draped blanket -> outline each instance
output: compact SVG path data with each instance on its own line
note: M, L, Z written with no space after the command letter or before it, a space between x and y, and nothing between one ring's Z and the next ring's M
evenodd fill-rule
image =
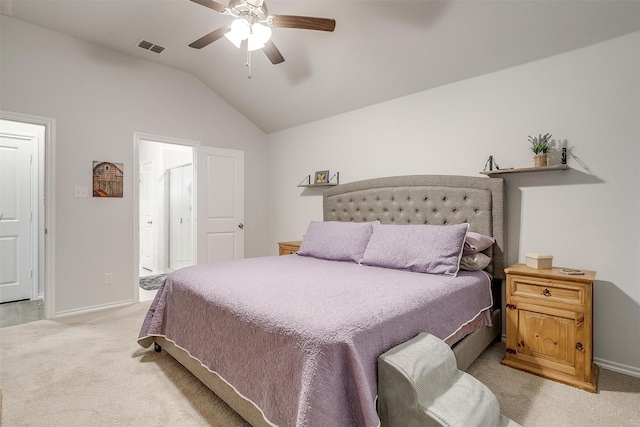
M205 366L217 373L261 409L269 421L279 426L375 426L380 423L374 406L377 391L376 362L380 354L424 331L444 340L451 339L462 326L482 318L481 324L490 325L490 309L492 302L489 277L483 272L462 272L456 277L418 273L290 255L291 256L255 258L188 267L171 273L157 293L142 326L138 342L144 347L151 345L154 336L163 336L185 349Z

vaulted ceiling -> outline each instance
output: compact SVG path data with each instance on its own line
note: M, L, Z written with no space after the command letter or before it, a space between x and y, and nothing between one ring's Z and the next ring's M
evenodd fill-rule
M251 79L246 66L247 53L223 38L200 50L189 48L189 43L230 22L231 18L189 0L1 0L3 12L15 18L191 73L197 77L267 134L417 92L562 53L640 30L640 2L619 0L587 1L583 0L437 1L388 1L267 0L270 14L312 16L334 18L337 23L333 33L276 27L271 38L286 60L274 66L260 50L251 55ZM143 39L164 47L159 55L136 46Z

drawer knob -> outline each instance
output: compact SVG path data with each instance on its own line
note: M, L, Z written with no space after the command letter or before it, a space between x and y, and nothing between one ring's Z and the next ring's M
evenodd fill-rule
M577 350L582 352L583 350L584 352L584 347L582 343L580 342L576 343L576 346L575 346Z
M547 297L551 296L551 292L547 289L545 288L543 292L543 295Z

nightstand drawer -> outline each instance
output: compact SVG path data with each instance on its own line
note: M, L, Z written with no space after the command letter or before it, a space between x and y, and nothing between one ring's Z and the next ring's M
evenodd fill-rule
M531 298L545 301L582 306L584 305L585 297L584 287L576 284L553 281L536 280L528 277L516 276L511 277L509 293L514 297Z

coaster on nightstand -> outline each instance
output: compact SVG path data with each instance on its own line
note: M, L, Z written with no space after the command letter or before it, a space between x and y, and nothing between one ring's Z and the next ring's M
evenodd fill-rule
M564 274L571 275L583 275L584 273L584 271L572 269L568 269L564 268L565 269L560 269L559 272Z

